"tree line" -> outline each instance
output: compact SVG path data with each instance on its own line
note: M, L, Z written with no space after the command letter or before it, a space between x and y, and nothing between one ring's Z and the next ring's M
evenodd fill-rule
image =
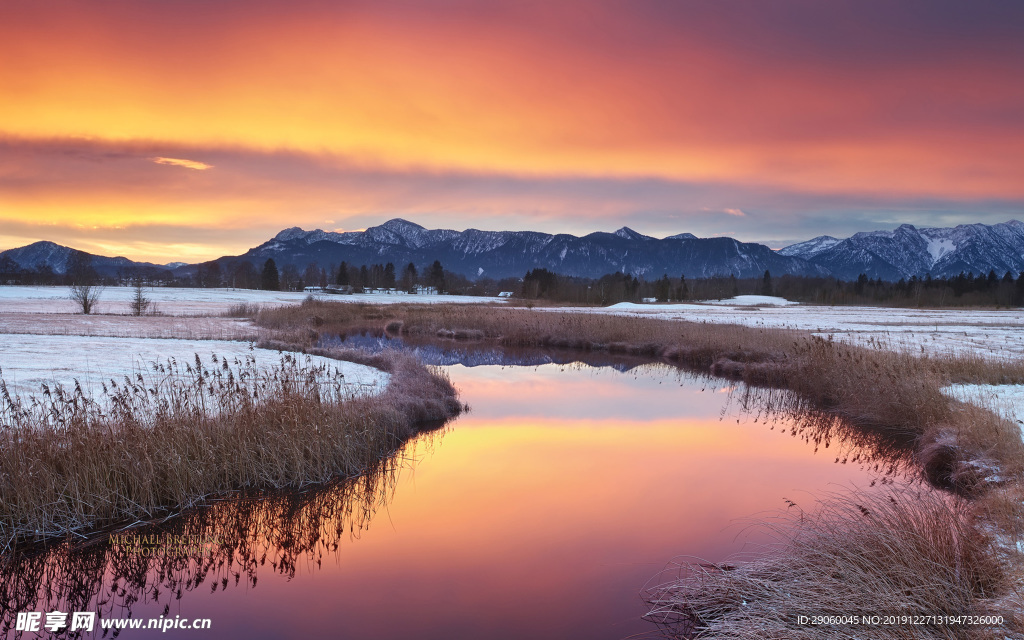
M398 272L393 263L364 265L357 266L344 261L337 267L322 268L316 263L310 263L301 274L295 265L286 264L279 272L274 259L268 259L264 264L260 279L260 289L300 291L307 287L327 288L331 285L350 288L354 293L372 289L401 290L411 292L418 286L432 287L439 292L446 292L447 273L439 261L435 261L421 273L414 263L409 263ZM217 278L211 277L212 282Z
M299 291L308 287L347 286L357 292L369 289L397 289L412 291L418 286L431 287L440 292L455 291L472 295L474 287L466 277L445 270L439 260L420 268L412 262L398 269L393 263L356 265L345 262L324 267L313 261L302 268L289 262L279 268L273 259L266 260L259 269L248 260L212 261L199 264L191 275L176 276L168 269L128 267L119 269L113 274L101 275L93 265L91 254L73 250L63 273L56 273L48 264L26 270L8 256L0 256L0 284L47 285L108 285L131 286L140 281L148 285L209 288L228 288Z
M729 275L700 278L664 274L655 280L617 272L594 278L561 275L544 268L530 269L522 278L472 279L445 269L438 259L429 265L361 264L320 265L314 261L302 268L289 262L280 267L270 258L259 268L248 260L219 260L199 264L192 274L176 278L170 270L153 268L123 268L113 275L101 276L92 265L92 255L76 250L70 255L65 273L59 274L45 266L35 269L23 269L7 256L0 257L0 284L31 284L54 285L96 284L134 286L141 282L147 285L301 291L306 287L343 286L357 292L373 289L413 291L418 287L429 287L441 293L465 295L494 296L506 291L521 299L596 305L646 301L673 302L720 299L749 294L772 295L795 301L833 305L873 305L933 307L982 306L1024 306L1024 273L977 274L967 271L950 277L915 276L893 282L861 275L851 282L831 277L772 276L768 270L759 278L739 278Z
M611 273L595 279L560 275L543 268L527 271L516 294L523 298L582 304L608 305L623 302L676 302L722 299L743 295L772 295L794 301L832 305L871 305L941 307L974 306L1024 306L1024 271L1015 275L1009 271L1000 276L994 271L976 276L973 272L964 272L952 277L913 277L892 282L861 274L856 280L846 281L831 277L812 277L788 275L774 278L768 270L760 278L738 278L734 275L703 278L671 277L667 273L652 281L621 273Z

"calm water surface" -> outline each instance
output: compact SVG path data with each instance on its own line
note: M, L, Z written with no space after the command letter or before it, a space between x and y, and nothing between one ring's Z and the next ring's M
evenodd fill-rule
M168 631L163 637L274 638L623 638L654 631L643 619L642 588L674 558L684 554L715 563L769 540L745 525L785 506L785 498L810 509L816 495L854 485L865 487L881 477L872 464L848 461L858 448L833 441L827 449L796 435L787 419L766 420L743 410L728 386L713 387L661 365L629 370L548 364L530 367L453 365L446 369L472 411L446 427L409 444L389 471L364 487L341 486L285 501L221 506L192 521L185 517L169 531L204 535L223 549L180 560L158 562L112 551L105 542L75 553L55 552L25 563L18 576L4 576L9 603L19 588L28 593L48 574L53 590L39 602L22 599L37 610L88 605L108 616L211 618L211 632ZM122 633L122 637L148 637L159 632Z

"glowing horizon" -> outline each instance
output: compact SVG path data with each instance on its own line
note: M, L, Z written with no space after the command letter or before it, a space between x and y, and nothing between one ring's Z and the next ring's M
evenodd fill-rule
M998 222L1024 215L1024 89L1016 80L1024 71L1024 9L1004 3L880 2L825 6L797 0L781 3L563 3L559 4L439 2L327 3L318 0L155 4L119 0L97 7L58 1L58 9L18 5L0 10L0 250L44 239L160 263L170 255L200 260L243 251L289 226L363 228L400 215L429 227L505 229L579 233L628 225L652 236L688 232L778 243L911 223L941 226L963 222Z

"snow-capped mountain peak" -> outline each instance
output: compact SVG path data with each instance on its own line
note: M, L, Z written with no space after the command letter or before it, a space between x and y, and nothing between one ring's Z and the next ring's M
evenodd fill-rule
M936 276L954 276L962 272L972 272L977 275L995 271L999 276L1008 271L1015 276L1024 270L1024 223L1013 220L995 225L969 224L948 228L922 227L904 224L892 230L861 232L843 240L824 236L783 248L779 254L803 258L825 267L841 279L852 279L863 273L870 277L894 280L929 274Z
M646 240L653 239L652 237L641 234L632 229L627 226L624 226L614 232L614 235L627 240Z
M379 226L393 232L402 234L407 233L415 233L425 231L425 227L401 218L394 218L385 222Z
M274 236L273 240L281 242L286 242L304 236L308 233L301 228L296 226L283 230Z
M840 239L825 235L822 235L806 241L787 246L777 251L783 255L798 257L809 259L842 241Z

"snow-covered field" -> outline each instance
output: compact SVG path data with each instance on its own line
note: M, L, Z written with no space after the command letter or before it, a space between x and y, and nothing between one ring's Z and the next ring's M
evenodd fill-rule
M958 400L978 405L989 409L1019 425L1022 431L1022 437L1024 437L1024 385L968 385L960 384L942 388L943 393Z
M971 351L987 357L1024 358L1024 310L926 310L865 307L831 307L799 304L772 296L741 296L731 299L683 304L645 304L623 303L605 308L567 308L553 309L706 322L740 324L749 326L806 330L822 336L864 345L882 344L890 348L933 353ZM185 320L177 316L216 316L241 303L270 306L300 303L306 293L229 289L192 289L152 288L145 291L165 320L143 319L139 328L126 316L133 289L126 287L108 287L101 293L98 315L88 318L77 314L74 304L67 298L67 287L40 287L0 286L0 332L173 337L243 337L249 329L237 320L214 318L192 318ZM337 295L317 294L324 299L351 302L394 303L473 303L504 302L508 299L437 295L375 294ZM138 333L141 327L153 333Z
M69 389L74 389L75 379L79 382L87 396L100 397L102 383L141 373L148 377L152 375L152 363L165 363L172 358L182 365L194 362L197 354L208 368L220 368L213 359L244 362L247 357L255 358L255 366L265 370L280 364L281 356L277 351L253 348L248 343L228 341L67 336L13 335L0 335L0 374L12 394L39 394L44 383L52 388L56 382ZM315 356L297 355L301 366L327 365L344 376L346 387L356 394L372 394L382 391L389 381L389 374L367 366Z
M643 304L623 303L604 308L572 308L564 310L716 323L736 324L755 327L786 328L810 331L818 335L861 345L883 345L894 350L908 350L918 353L943 353L972 352L990 358L1024 358L1024 309L988 310L928 310L864 307L835 307L794 304L779 298L763 296L741 296L733 299L703 303L661 304Z
M240 289L200 289L155 287L145 289L145 294L154 304L154 310L161 314L174 316L191 315L216 315L228 311L231 306L243 303L270 306L299 303L310 294L302 292L280 292ZM0 313L76 313L76 306L68 297L68 287L26 286L0 286ZM345 295L313 294L325 300L352 302L369 302L377 304L406 303L456 303L506 302L506 299L447 295L410 295L402 293L378 294ZM107 287L102 290L97 308L98 314L128 314L130 302L135 293L132 287Z

